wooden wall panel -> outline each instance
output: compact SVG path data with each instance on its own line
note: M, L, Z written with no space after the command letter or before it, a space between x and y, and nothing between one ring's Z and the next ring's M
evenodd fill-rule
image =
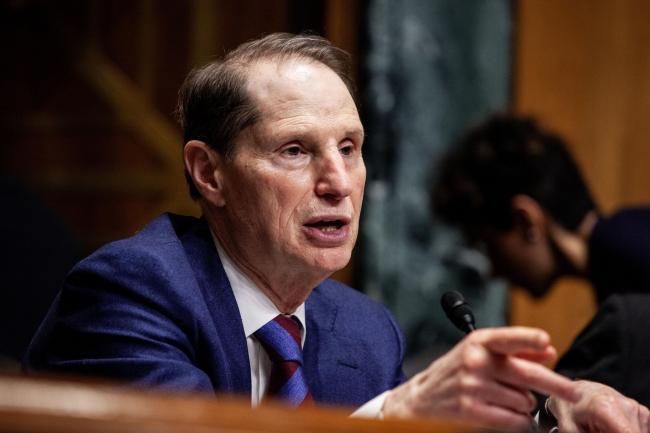
M243 42L274 31L323 30L328 24L340 22L355 29L360 0L347 2L350 7L333 8L323 0L306 3L296 0L190 0L136 0L129 2L110 0L71 0L61 4L44 2L7 2L0 5L0 47L10 61L0 72L0 132L4 138L0 151L0 172L11 175L29 186L64 219L88 251L108 241L131 234L161 212L198 213L197 207L189 200L183 174L181 154L182 137L173 115L179 86L190 68L206 63ZM355 47L356 33L336 31L336 42L347 47Z
M515 43L515 109L519 112L533 115L566 138L587 179L599 204L606 213L626 205L650 203L650 56L650 2L643 0L580 0L568 2L561 0L526 0L518 2L517 33ZM536 325L549 330L559 349L564 350L577 332L593 314L594 306L589 287L580 281L562 281L544 302L534 302L519 291L514 291L512 297L512 324Z

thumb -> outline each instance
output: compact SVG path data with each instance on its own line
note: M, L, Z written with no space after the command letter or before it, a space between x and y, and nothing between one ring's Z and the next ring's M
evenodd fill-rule
M571 415L571 411L568 408L569 403L552 396L547 399L547 404L546 409L556 418L558 427L560 433L583 433L579 428L577 424Z

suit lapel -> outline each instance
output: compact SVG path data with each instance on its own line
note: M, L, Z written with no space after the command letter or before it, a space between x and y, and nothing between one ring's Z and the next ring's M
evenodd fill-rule
M194 270L194 274L200 287L211 316L214 322L214 332L218 336L217 341L209 342L217 352L216 357L222 362L216 367L221 383L215 385L220 392L230 392L246 394L250 396L251 390L250 366L245 335L238 307L230 285L216 250L206 221L201 218L181 239L189 261Z
M314 290L306 302L307 335L304 350L305 373L312 393L316 401L327 403L356 405L367 401L366 392L367 385L364 375L365 370L358 356L361 348L360 343L347 336L344 330L337 326L338 306L324 294L325 289L322 284Z

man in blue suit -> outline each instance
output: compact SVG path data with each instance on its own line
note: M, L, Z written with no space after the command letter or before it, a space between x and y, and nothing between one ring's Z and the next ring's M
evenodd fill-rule
M345 285L326 278L347 264L356 240L365 179L365 168L362 156L363 130L354 100L347 55L320 37L274 34L243 45L223 59L192 72L181 89L179 112L185 136L184 162L192 196L197 199L204 216L200 219L170 215L160 216L134 237L105 246L76 266L32 343L25 361L26 369L78 373L121 379L137 385L186 391L225 392L249 395L254 406L266 397L278 396L295 405L313 402L362 406L361 413L388 416L458 416L496 427L521 427L529 424L534 401L530 388L571 402L581 398L573 383L538 364L555 356L546 333L531 328L478 330L412 380L406 381L401 369L405 346L399 329L386 309Z

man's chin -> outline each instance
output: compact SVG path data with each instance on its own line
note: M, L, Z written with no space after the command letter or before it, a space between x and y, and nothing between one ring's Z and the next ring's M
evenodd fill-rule
M345 269L349 263L349 259L345 261L340 261L332 263L328 263L323 265L322 268L328 275L331 275L341 271Z
M316 258L314 265L315 269L320 270L324 274L329 276L344 269L348 265L351 256L350 252L341 252L329 251L325 254L322 254Z

